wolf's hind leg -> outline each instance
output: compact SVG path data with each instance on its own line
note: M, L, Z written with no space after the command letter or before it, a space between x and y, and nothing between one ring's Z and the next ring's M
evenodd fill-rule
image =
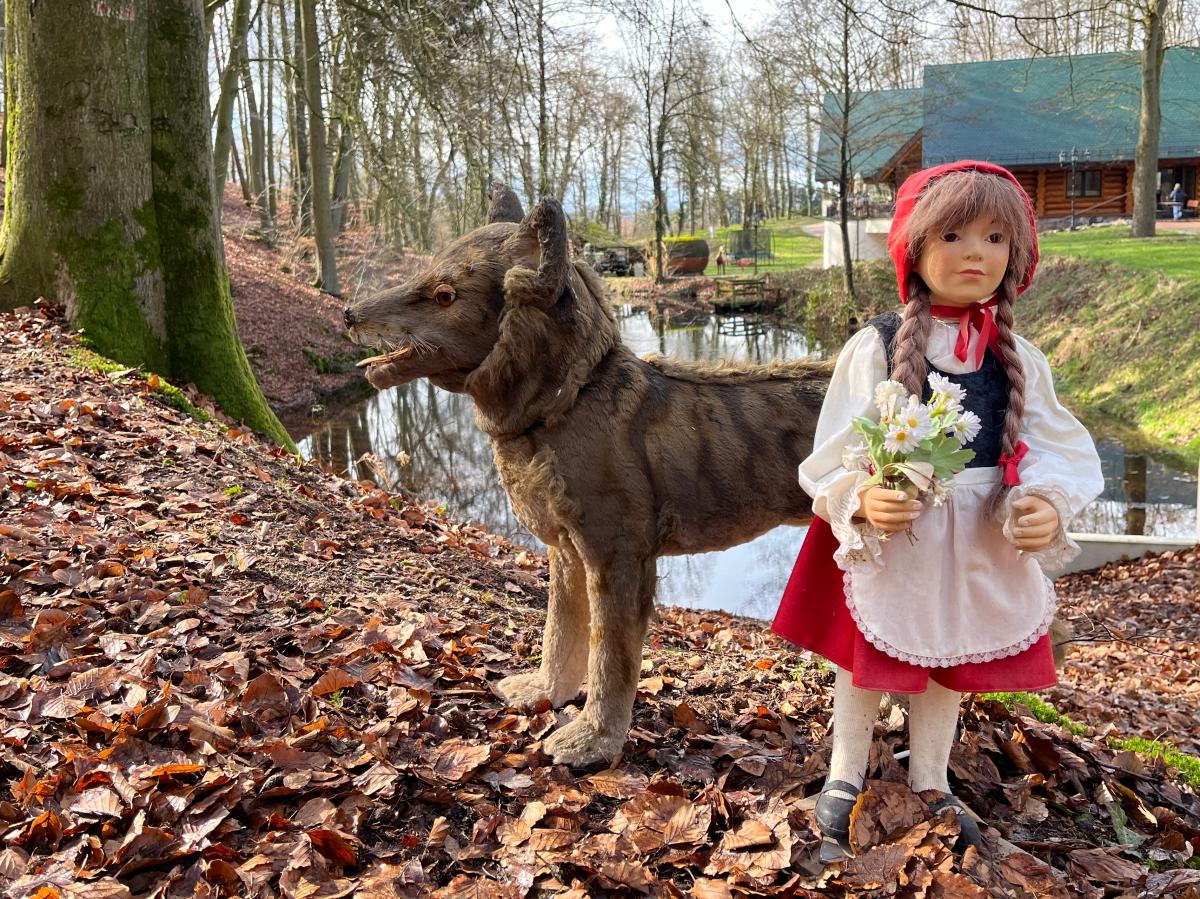
M652 612L655 583L655 559L627 558L609 562L606 566L588 569L588 590L592 611L591 652L588 661L588 696L580 715L544 740L543 749L558 763L581 765L614 758L627 740L642 658L642 644Z
M550 572L550 598L542 644L542 658L538 671L506 677L497 684L497 690L505 701L515 706L533 705L547 699L556 707L574 698L578 693L587 669L589 620L590 616L586 579L582 562L572 546L564 541L562 548L549 548Z

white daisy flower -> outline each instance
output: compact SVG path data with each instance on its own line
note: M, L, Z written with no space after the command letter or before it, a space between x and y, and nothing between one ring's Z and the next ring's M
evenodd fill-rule
M885 449L892 453L913 451L918 445L921 438L916 436L914 431L906 427L901 423L896 423L889 427L884 443Z
M882 416L889 416L896 404L905 399L908 395L907 391L902 384L893 380L885 380L876 385L874 397L876 405Z
M981 428L981 420L973 411L963 411L959 419L951 426L951 432L959 441L961 445L966 445L975 439Z
M849 471L860 470L864 471L868 470L871 463L869 447L863 441L856 444L845 447L842 454L842 465Z
M916 397L910 397L908 402L896 416L892 426L911 432L913 441L918 442L929 434L932 426L930 413L929 409L918 401Z
M928 375L928 382L934 394L935 402L937 394L942 394L946 399L944 407L946 411L959 411L965 398L965 388L938 373L934 372Z

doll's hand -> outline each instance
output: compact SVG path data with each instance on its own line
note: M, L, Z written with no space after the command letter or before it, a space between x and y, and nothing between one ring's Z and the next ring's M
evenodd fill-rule
M1055 507L1048 501L1036 495L1028 495L1013 501L1009 522L1014 544L1018 549L1028 552L1036 552L1048 547L1060 529L1060 519Z
M919 501L911 498L902 491L874 485L861 492L859 514L863 516L874 526L885 533L895 533L908 529L921 513L924 505Z

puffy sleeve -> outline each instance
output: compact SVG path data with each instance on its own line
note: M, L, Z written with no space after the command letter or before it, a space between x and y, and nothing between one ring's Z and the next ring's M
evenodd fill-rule
M880 554L879 531L867 522L852 519L860 506L859 489L869 477L866 471L846 469L842 456L849 447L866 445L864 439L852 429L852 419L860 416L878 420L879 414L874 402L874 391L877 384L887 378L886 354L877 330L867 325L852 336L839 354L819 417L812 452L799 466L799 484L813 499L814 514L828 522L840 545L833 558L844 571L853 564L874 559Z
M1067 528L1075 516L1102 492L1104 483L1099 457L1089 432L1056 398L1050 366L1043 354L1025 339L1017 336L1017 344L1024 366L1026 381L1025 411L1021 439L1030 447L1019 468L1021 483L1010 490L1001 511L1005 536L1012 542L1011 517L1013 500L1029 495L1036 495L1047 500L1056 508L1060 521L1059 531L1046 549L1031 554L1046 572L1058 569L1079 555L1080 547L1067 535Z

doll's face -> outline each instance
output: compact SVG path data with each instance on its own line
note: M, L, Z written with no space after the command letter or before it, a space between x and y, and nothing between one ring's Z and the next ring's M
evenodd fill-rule
M1004 276L1009 258L1009 239L990 218L980 217L955 231L929 237L914 268L931 291L933 304L964 307L986 300L993 296Z

